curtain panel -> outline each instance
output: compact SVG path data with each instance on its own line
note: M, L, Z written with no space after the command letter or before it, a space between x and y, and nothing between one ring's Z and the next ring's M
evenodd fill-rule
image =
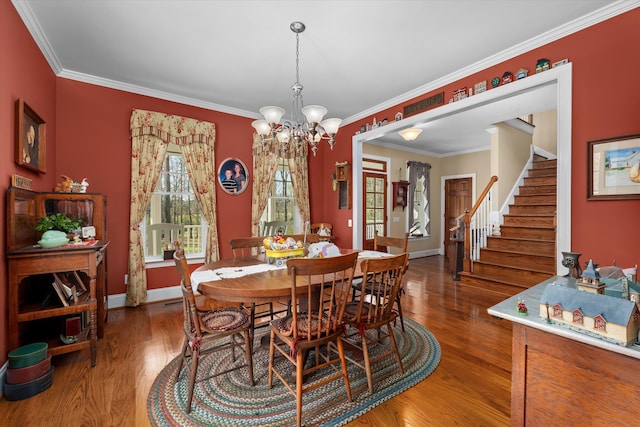
M187 171L193 187L197 201L203 214L208 222L206 262L218 259L218 244L215 208L216 204L215 195L215 169L214 146L216 133L214 124L189 118L142 110L133 110L130 120L130 126L132 150L131 159L131 190L129 244L129 278L125 305L130 306L137 306L147 299L147 286L144 253L140 228L145 212L157 183L167 151L170 142L179 146L185 159Z
M290 149L285 152L281 150L276 138L270 141L263 143L260 136L254 132L253 146L254 183L252 197L252 236L258 236L260 231L260 220L270 196L275 177L274 173L281 158L287 159L296 201L306 228L310 220L310 212L308 184L308 146L305 142L299 149Z
M410 216L409 229L416 219L414 210L415 198L415 190L417 181L423 177L425 178L424 181L423 195L426 202L423 208L426 220L425 229L428 235L430 232L430 170L431 166L430 164L416 161L408 161L407 166L409 169L409 180L410 190L408 196L408 211Z

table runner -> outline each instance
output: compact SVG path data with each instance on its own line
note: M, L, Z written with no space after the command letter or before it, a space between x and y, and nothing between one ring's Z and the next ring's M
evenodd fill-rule
M235 278L242 277L246 275L254 274L276 270L285 269L286 265L278 267L278 266L272 264L263 263L240 267L225 267L213 270L195 271L191 274L191 280L194 293L198 294L197 287L201 282L214 281L229 278Z

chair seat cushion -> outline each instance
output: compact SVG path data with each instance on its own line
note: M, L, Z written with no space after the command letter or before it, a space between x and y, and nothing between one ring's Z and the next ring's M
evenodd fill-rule
M343 320L352 322L356 320L357 313L359 304L359 302L349 302L345 307L345 311L343 315ZM362 316L365 317L368 315L369 309L368 305L363 304L362 312Z
M246 324L249 320L247 315L244 311L233 307L228 308L207 311L200 314L202 322L209 330L225 331L235 329L241 327Z
M329 329L333 323L331 318L324 313L322 315L321 319L318 319L318 315L316 312L312 312L312 316L311 325L309 325L308 312L302 312L297 314L297 332L299 338L305 338L316 335L321 331L325 331ZM293 315L288 315L285 317L277 320L277 326L279 331L285 336L293 336Z

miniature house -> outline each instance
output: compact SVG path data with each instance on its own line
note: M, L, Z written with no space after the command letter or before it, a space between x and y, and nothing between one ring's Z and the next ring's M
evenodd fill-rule
M574 288L554 284L550 284L546 288L540 300L540 316L547 319L551 323L556 324L621 345L630 345L638 342L638 333L640 329L640 311L634 302L624 299L592 292L585 292Z
M583 271L581 277L575 282L579 290L592 293L603 294L605 293L605 283L600 281L600 276L599 272L595 268L593 263L591 259L587 267L587 268Z

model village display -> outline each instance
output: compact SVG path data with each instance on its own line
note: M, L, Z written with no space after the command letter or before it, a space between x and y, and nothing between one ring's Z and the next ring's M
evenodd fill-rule
M637 282L637 267L626 269L613 266L598 269L591 259L586 268L574 276L572 268L567 276L555 278L545 289L539 301L539 315L549 323L559 325L615 344L627 346L639 343L640 321L640 286Z

